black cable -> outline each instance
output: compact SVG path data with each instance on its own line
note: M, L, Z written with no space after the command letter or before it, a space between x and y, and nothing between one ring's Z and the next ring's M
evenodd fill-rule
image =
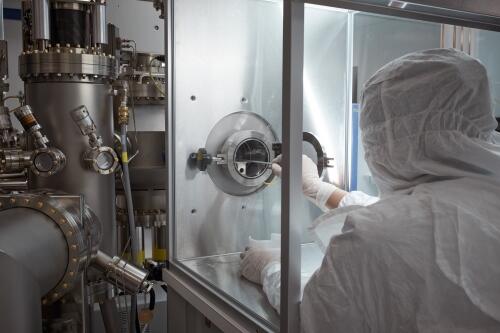
M155 293L154 289L151 289L149 293L150 297L149 310L153 311L155 307Z

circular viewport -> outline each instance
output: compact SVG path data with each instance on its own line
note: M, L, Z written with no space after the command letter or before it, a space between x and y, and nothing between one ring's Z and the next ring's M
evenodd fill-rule
M234 158L234 167L241 176L246 178L253 179L260 177L270 166L270 154L265 143L260 140L254 138L250 138L241 142L236 148Z

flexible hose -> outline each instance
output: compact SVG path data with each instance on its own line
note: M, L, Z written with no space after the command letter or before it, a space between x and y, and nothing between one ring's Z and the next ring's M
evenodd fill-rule
M135 222L131 188L130 181L130 176L128 162L127 139L127 124L121 125L121 130L122 160L122 166L123 174L122 179L126 201L127 206L128 220L131 248L132 263L137 264L138 246ZM130 327L130 332L136 332L137 310L137 295L131 295Z

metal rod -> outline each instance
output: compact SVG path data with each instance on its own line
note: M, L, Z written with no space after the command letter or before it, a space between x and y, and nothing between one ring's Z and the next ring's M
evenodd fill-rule
M3 0L0 0L0 13L2 13L2 15L0 15L0 40L5 40L4 29L4 25L3 10L4 6L3 4Z
M240 160L236 161L233 162L237 163L251 163L260 164L271 165L274 163L270 162L263 161L251 160Z
M94 7L93 15L92 20L93 18L93 44L98 45L107 44L108 42L107 38L108 38L107 28L106 21L106 5L96 4Z
M33 0L33 29L34 33L33 38L36 40L50 40L50 32L49 9L49 0Z
M300 332L299 316L301 255L300 250L300 214L296 214L296 209L300 206L302 198L302 187L301 176L302 172L303 102L303 75L304 53L304 0L285 0L283 10L283 75L282 98L282 129L283 133L282 156L283 171L282 176L281 229L282 234L281 251L281 267L280 332L296 333Z

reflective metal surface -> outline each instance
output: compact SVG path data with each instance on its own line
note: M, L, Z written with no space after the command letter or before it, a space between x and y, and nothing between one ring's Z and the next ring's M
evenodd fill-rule
M243 147L240 145L249 140L259 140L262 152L265 156L263 162L269 162L275 157L271 145L279 140L270 124L263 118L255 113L245 112L235 112L223 118L213 127L208 136L205 147L208 153L215 157L220 155L224 160L223 164L212 162L208 167L207 171L216 186L226 193L238 196L247 195L255 192L262 188L264 184L271 176L272 172L269 166L265 165L257 176L251 177L247 175L247 167L254 165L261 169L262 165L257 166L256 163L245 163L242 159L240 162L237 158L253 160L251 156L244 157Z
M270 305L264 293L261 286L250 282L239 275L239 271L241 259L239 253L225 255L206 257L182 261L183 263L196 274L204 278L208 281L215 287L223 291L223 293L232 298L248 310L254 312L267 321L277 329L279 328L279 315ZM304 263L302 270L302 283L301 288L303 288L313 273L321 264L323 258L323 254L315 244L306 244L301 247L302 262Z
M174 91L173 102L175 174L175 234L177 255L179 259L242 251L249 236L264 240L269 234L280 230L280 180L276 179L264 190L243 198L229 195L218 189L209 178L198 171L189 169L187 161L190 154L203 147L214 126L227 115L240 111L252 112L265 119L272 127L281 142L282 28L282 8L280 1L217 1L201 2L188 0L174 2L174 70L173 79ZM348 19L348 13L315 7L306 8L304 83L304 131L313 133L319 140L328 156L335 158L332 168L328 168L324 178L343 187L347 185L347 166L346 132L347 116L350 105L349 87ZM320 212L304 198L298 208L302 227L303 241L308 241L307 226ZM199 23L195 26L186 22L193 20Z
M104 241L100 249L112 255L116 253L116 243L114 199L114 174L102 175L86 168L82 159L82 154L88 147L87 138L82 136L78 127L71 118L71 111L84 104L90 113L102 137L104 145L108 146L113 144L112 134L113 130L110 86L106 84L42 82L39 83L29 83L25 85L27 103L32 106L40 122L44 124L44 129L54 146L60 148L65 154L67 158L66 166L56 177L42 178L32 174L30 178L30 186L37 188L52 188L67 193L82 194L87 205L91 207L101 222L103 229L103 237Z

